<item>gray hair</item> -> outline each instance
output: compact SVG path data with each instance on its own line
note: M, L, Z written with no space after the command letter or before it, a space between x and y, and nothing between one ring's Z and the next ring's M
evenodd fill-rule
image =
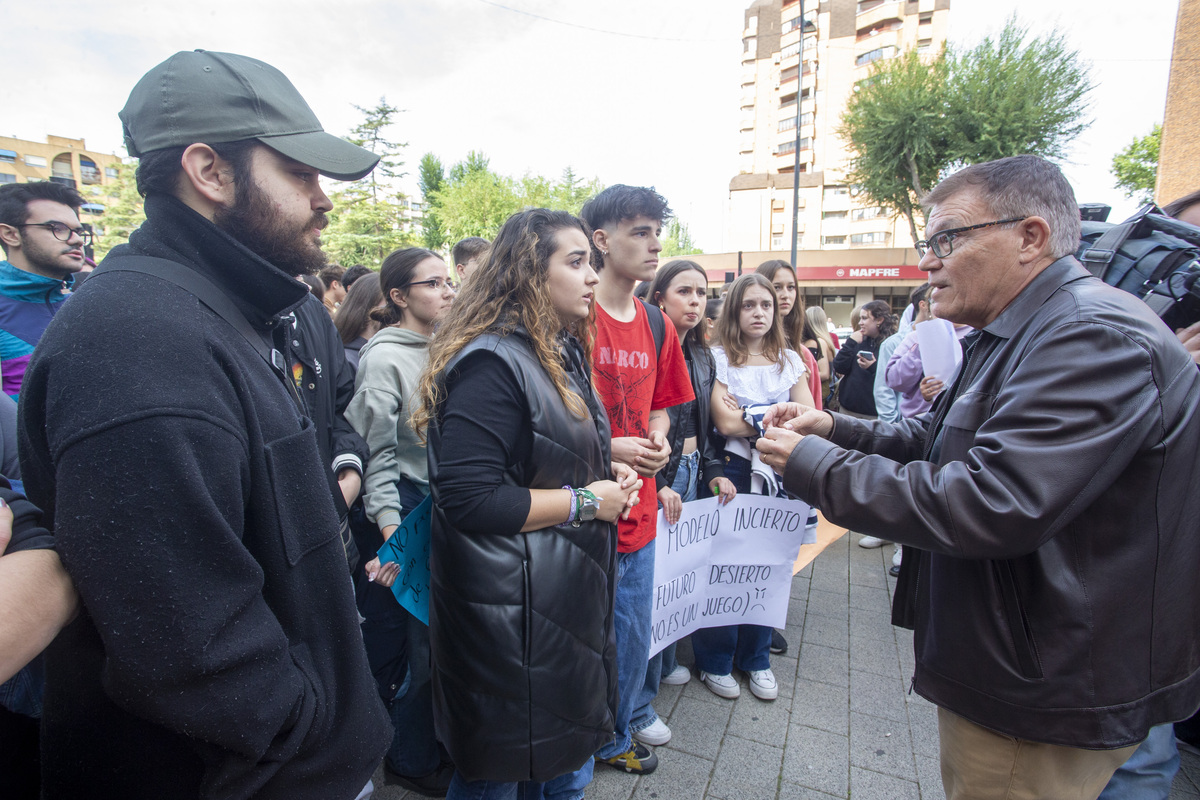
M1039 156L1021 155L968 166L947 177L923 198L922 205L927 211L955 195L968 190L978 191L982 199L998 219L1039 216L1046 220L1050 228L1049 249L1055 259L1072 254L1078 249L1081 233L1080 214L1073 190L1057 166Z

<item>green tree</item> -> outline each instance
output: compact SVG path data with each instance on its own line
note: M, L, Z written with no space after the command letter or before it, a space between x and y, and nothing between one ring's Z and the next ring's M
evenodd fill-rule
M490 168L490 160L482 152L472 151L464 160L453 165L437 190L426 193L426 215L433 213L443 228L448 243L470 236L480 236L491 239L510 215L525 207L542 207L578 213L586 199L604 188L598 180L582 181L568 167L558 182L530 172L518 179L498 174Z
M919 207L920 199L951 162L950 134L945 121L949 58L944 50L926 63L914 49L897 58L877 64L870 78L858 84L842 118L841 134L855 153L847 176L872 202L907 216L914 240L918 239L914 210Z
M137 193L135 177L137 159L129 159L118 165L118 176L114 182L103 186L103 190L107 197L99 200L106 208L98 226L99 229L94 248L97 263L113 248L127 241L131 233L139 227L145 220L142 197Z
M961 166L1019 154L1034 154L1050 159L1062 159L1069 142L1085 129L1086 97L1092 86L1088 70L1058 31L1030 39L1028 28L1010 16L1002 32L961 53L949 48L928 59L912 51L890 60L877 62L869 79L860 82L845 111L839 133L854 152L847 175L869 201L906 216L914 239L918 238L916 215L924 194L950 170Z
M1132 142L1113 157L1111 171L1116 179L1116 186L1125 192L1126 197L1138 197L1140 203L1153 202L1157 173L1162 129L1160 124L1155 124L1151 132L1143 137L1134 138Z
M684 255L704 253L694 243L687 225L676 218L671 218L665 227L661 241L663 248L661 252L661 257L672 257Z
M425 205L422 223L422 244L429 250L440 251L447 243L447 236L434 200L435 195L445 183L444 167L440 159L434 153L426 153L420 161L418 172L419 179L418 183Z
M361 180L349 183L330 193L335 208L329 213L330 223L323 235L324 248L331 261L347 264L359 263L378 266L386 255L396 249L413 243L413 238L407 231L408 223L403 204L404 196L393 183L402 176L400 153L406 145L390 140L386 134L400 110L381 99L374 108L354 107L365 116L346 139L380 156L380 162L372 172Z

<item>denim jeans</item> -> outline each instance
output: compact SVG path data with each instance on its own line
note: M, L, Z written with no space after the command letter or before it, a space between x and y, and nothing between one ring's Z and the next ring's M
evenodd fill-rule
M630 723L631 733L639 731L653 724L659 717L651 705L659 690L661 679L677 667L676 655L676 643L672 643L649 659L644 682L639 689ZM700 453L697 449L691 453L682 455L671 488L680 495L683 502L689 502L697 499L700 476Z
M1180 764L1180 759L1175 740L1174 725L1164 724L1151 729L1148 736L1123 765L1116 770L1097 800L1166 800Z
M394 729L394 737L386 758L388 765L396 772L407 777L418 778L433 773L443 760L442 748L436 739L433 718L429 629L405 609L401 609L407 620L408 673L400 694L391 702L389 709Z
M641 685L645 682L651 635L651 615L654 580L655 542L652 540L638 551L618 554L615 606L615 623L619 700L613 741L601 748L595 755L603 759L613 758L630 750L632 746L630 723Z
M709 674L720 675L730 674L734 665L746 672L769 669L771 627L752 625L738 625L698 629L691 634L696 668ZM751 485L751 461L726 453L725 462L725 477L731 481L739 493L749 493Z
M528 781L522 782L466 781L456 770L445 800L581 800L584 796L584 791L591 781L595 762L589 759L580 769L555 778L544 783Z

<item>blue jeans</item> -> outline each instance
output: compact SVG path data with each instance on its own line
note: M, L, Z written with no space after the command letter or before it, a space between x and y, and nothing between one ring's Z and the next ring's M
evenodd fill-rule
M738 625L698 629L691 634L696 668L709 674L720 675L730 675L733 665L746 672L769 668L771 627L752 625ZM725 477L731 481L739 493L749 493L751 486L751 461L726 453L725 462Z
M1167 800L1180 760L1175 740L1174 726L1170 723L1151 728L1148 736L1123 765L1113 775L1098 800Z
M529 781L522 782L466 781L456 770L445 800L581 800L584 796L584 791L591 782L595 763L590 759L578 770L555 778L544 783Z
M639 688L630 724L630 732L637 732L653 724L659 717L651 705L659 690L661 678L673 671L677 665L676 655L676 643L672 643L649 659L643 685ZM689 502L697 499L700 476L700 453L697 449L691 453L682 455L671 488L680 495L683 502Z
M654 581L655 543L652 539L638 551L618 554L615 606L615 623L619 700L613 740L598 751L595 756L602 759L614 758L630 750L632 746L630 723L641 685L645 682L651 636L651 616Z
M392 770L407 777L418 778L428 775L437 770L443 759L442 749L436 738L433 719L429 629L405 609L400 608L407 621L408 673L397 697L390 703L389 710L394 729L394 739L385 759Z

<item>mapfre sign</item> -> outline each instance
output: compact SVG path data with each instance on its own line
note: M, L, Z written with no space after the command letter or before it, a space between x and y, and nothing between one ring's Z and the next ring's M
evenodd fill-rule
M855 267L849 266L811 267L800 267L797 271L797 279L803 281L822 281L877 280L881 279L890 280L901 279L926 280L928 274L914 265L900 265L898 266L871 266Z

